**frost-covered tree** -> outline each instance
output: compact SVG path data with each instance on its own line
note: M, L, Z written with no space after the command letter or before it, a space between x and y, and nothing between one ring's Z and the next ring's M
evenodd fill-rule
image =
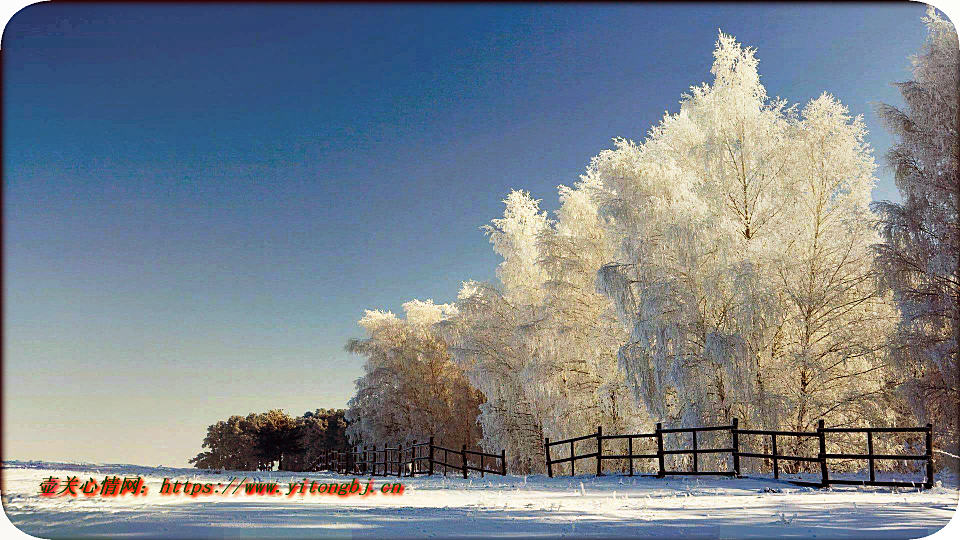
M539 259L538 237L551 226L545 213L539 209L539 201L533 200L526 192L512 191L504 201L506 206L503 218L494 219L485 229L496 252L504 259L496 270L501 286L466 281L458 296L458 315L441 325L445 336L459 365L463 367L472 384L483 393L486 401L480 407L480 422L483 428L483 447L489 450L505 450L510 461L508 466L515 474L543 468L541 461L532 457L542 454L543 418L541 404L531 399L529 387L535 366L532 337L538 330L538 325L543 319L542 306L546 273L536 264Z
M452 362L447 345L432 327L441 320L455 314L454 306L414 300L403 304L407 319L397 318L393 313L368 310L358 323L367 331L368 339L351 339L346 346L346 351L365 356L364 375L356 381L357 393L348 403L346 419L350 424L346 433L354 444L382 445L409 444L414 440L423 441L433 435L437 443L452 447L464 444L472 446L481 438L477 418L483 397L470 385L459 366Z
M470 381L486 398L480 406L479 420L483 433L482 446L488 451L506 450L508 470L515 474L539 470L543 465L534 457L542 453L543 424L538 403L531 401L526 385L530 384L528 371L531 355L525 333L533 331L537 314L533 305L513 304L500 287L488 283L465 282L458 296L458 315L440 324L457 364L462 366Z
M586 175L598 184L601 205L621 242L619 255L601 271L597 285L614 300L623 319L633 333L621 352L621 362L654 418L687 425L714 424L735 416L761 422L764 410L772 410L764 383L771 348L784 316L771 307L771 248L779 243L785 221L784 205L793 190L787 177L789 124L783 102L767 100L756 70L754 50L741 48L732 38L721 34L714 56L714 84L695 87L683 99L679 114L667 114L642 145L618 139L617 148L595 157Z
M514 191L507 196L504 215L485 228L497 253L504 259L498 269L499 285L466 282L458 298L458 315L442 325L456 357L488 400L481 408L485 447L505 450L512 459L510 470L520 473L543 470L543 461L530 457L543 454L543 437L562 438L582 435L585 431L601 424L611 433L635 432L647 423L616 365L616 353L626 334L614 316L611 301L596 292L593 283L596 270L612 254L597 209L584 183L573 188L560 186L561 207L554 222L526 192Z
M770 100L759 80L755 52L721 33L714 55L714 83L692 88L676 114L667 114L640 145L618 138L615 148L595 157L586 173L611 235L619 240L616 255L599 270L597 286L614 301L622 321L632 332L619 354L622 367L653 417L669 423L699 425L721 423L733 417L768 428L808 429L821 417L843 425L864 421L870 395L882 389L883 347L891 323L890 310L875 285L869 245L876 240L868 204L874 169L860 119L853 119L829 94L812 101L799 114L782 99Z
M874 207L881 216L881 232L884 242L877 246L877 263L883 274L885 283L893 292L900 316L893 352L899 367L901 389L919 420L933 422L951 448L957 445L960 396L957 335L960 330L960 274L957 269L960 256L960 229L958 225L958 198L960 194L960 59L957 30L931 7L923 20L927 27L927 39L920 54L912 57L913 80L897 84L906 105L903 109L884 104L877 108L878 115L896 139L896 145L885 155L887 164L893 171L903 202L878 202Z
M878 418L877 400L885 390L884 379L889 373L887 348L895 317L889 298L879 294L871 246L880 240L872 225L876 217L869 209L875 166L864 139L865 129L860 117L849 118L847 109L826 93L805 106L792 138L795 200L790 207L793 220L785 228L787 234L776 262L782 295L786 296L786 332L780 344L788 350L786 367L792 378L783 383L791 410L779 423L795 429L810 429L819 417L843 426L866 420L893 420L889 417Z
M617 353L629 334L617 319L612 301L596 291L595 280L598 269L614 256L614 245L610 240L592 193L594 186L586 178L572 188L559 186L560 206L552 226L541 233L538 244L541 254L538 264L545 272L543 308L544 319L534 337L536 345L536 371L532 388L536 400L549 405L544 412L544 427L547 435L556 439L580 436L588 428L601 424L608 433L619 434L648 431L653 427L643 407L638 404L618 364ZM611 441L606 445L617 454L626 454L626 441ZM619 442L623 448L614 448Z

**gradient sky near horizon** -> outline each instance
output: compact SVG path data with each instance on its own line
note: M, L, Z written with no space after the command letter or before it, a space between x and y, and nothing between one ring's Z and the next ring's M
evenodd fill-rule
M33 4L14 16L3 33L3 459L39 459L182 466L199 451L207 425L231 415L281 408L294 415L321 407L344 407L362 370L362 359L342 352L346 339L363 335L356 322L366 308L393 310L411 298L453 301L463 279L493 279L498 260L479 227L502 214L502 200L513 187L528 190L550 211L557 209L556 186L575 182L590 161L618 135L640 141L691 86L708 80L718 29L757 49L760 73L769 94L801 104L827 90L865 120L878 161L891 142L872 112L871 102L903 103L891 82L910 78L908 57L924 42L923 4L615 4L373 5L171 3L167 4ZM898 198L890 171L879 169L875 199Z

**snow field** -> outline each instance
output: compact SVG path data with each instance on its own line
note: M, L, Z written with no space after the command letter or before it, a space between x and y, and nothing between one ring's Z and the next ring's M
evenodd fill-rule
M604 537L643 536L713 538L922 538L946 526L957 510L958 489L940 486L928 491L869 488L834 488L822 491L767 479L609 477L493 477L464 479L438 476L399 479L406 486L403 495L338 496L305 494L288 497L289 483L307 480L319 483L344 482L353 478L328 473L242 472L142 467L129 465L5 462L3 470L3 506L11 522L26 533L43 538L106 536L180 538L306 537L482 537L495 536ZM143 476L149 492L143 497L40 497L39 484L49 476L63 478L75 475L84 481L91 477L100 482L106 475ZM158 494L163 479L226 484L232 476L264 482L279 482L281 496L190 496ZM397 478L374 478L376 488Z

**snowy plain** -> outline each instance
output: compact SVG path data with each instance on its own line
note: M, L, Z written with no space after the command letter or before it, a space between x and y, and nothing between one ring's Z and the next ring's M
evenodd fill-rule
M824 490L800 487L771 479L740 479L709 477L656 478L611 476L546 477L542 475L473 478L439 476L395 479L374 478L374 486L399 480L405 486L403 495L336 496L307 494L288 497L289 483L306 479L320 483L343 482L353 478L328 473L246 472L221 472L127 465L4 461L2 499L6 516L20 530L40 538L126 537L178 538L321 537L357 538L542 537L769 538L922 538L938 532L956 515L959 493L954 479L931 490L841 487ZM38 486L47 477L79 476L81 483L92 477L99 482L107 475L144 478L149 492L139 497L42 497ZM232 477L279 483L279 496L190 496L159 495L162 479L207 483L226 483Z

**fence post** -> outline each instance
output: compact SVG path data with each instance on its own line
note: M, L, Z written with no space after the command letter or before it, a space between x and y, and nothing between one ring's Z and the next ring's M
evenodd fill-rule
M376 445L372 445L372 476L377 476L377 449Z
M774 473L774 478L779 480L779 473L777 452L776 433L771 434L772 440L773 469Z
M733 448L732 453L734 472L735 477L740 477L741 473L740 464L739 439L738 426L738 419L734 418L732 422L732 427L731 431L732 437L732 444Z
M867 441L868 453L869 477L871 483L875 482L875 469L874 471L875 462L873 456L874 453L873 448L873 444L872 431L867 430Z
M552 465L550 455L550 439L545 437L545 450L546 462L548 477L552 478Z
M461 450L462 464L462 468L463 478L466 479L468 478L467 460L466 451L466 446L464 443Z
M403 454L402 443L398 443L397 471L397 478L401 477L402 471L403 458Z
M697 441L697 434L696 430L691 432L692 436L693 464L693 472L698 472L698 457L697 448L698 450Z
M662 479L665 475L664 450L662 427L662 423L656 423L656 430L657 442L658 448L657 453L659 469L657 477Z
M575 450L574 445L575 441L571 440L570 443L571 472L571 476L575 476L575 459L574 452Z
M932 423L928 423L926 427L925 441L926 451L925 449L926 461L926 482L924 487L931 490L934 486L934 473L932 451L933 453L932 444Z
M632 442L633 438L631 436L628 440L628 454L630 457L628 458L629 466L629 476L633 476L633 448Z
M598 426L597 437L597 469L596 476L602 476L602 426Z
M428 475L433 475L434 469L434 437L430 436L429 440L428 451Z
M821 488L825 488L829 486L829 479L827 466L825 438L824 426L824 422L822 419L818 421L817 431L819 440L819 453L818 458L821 470Z
M502 476L506 476L505 452L505 449L501 449L501 474Z

